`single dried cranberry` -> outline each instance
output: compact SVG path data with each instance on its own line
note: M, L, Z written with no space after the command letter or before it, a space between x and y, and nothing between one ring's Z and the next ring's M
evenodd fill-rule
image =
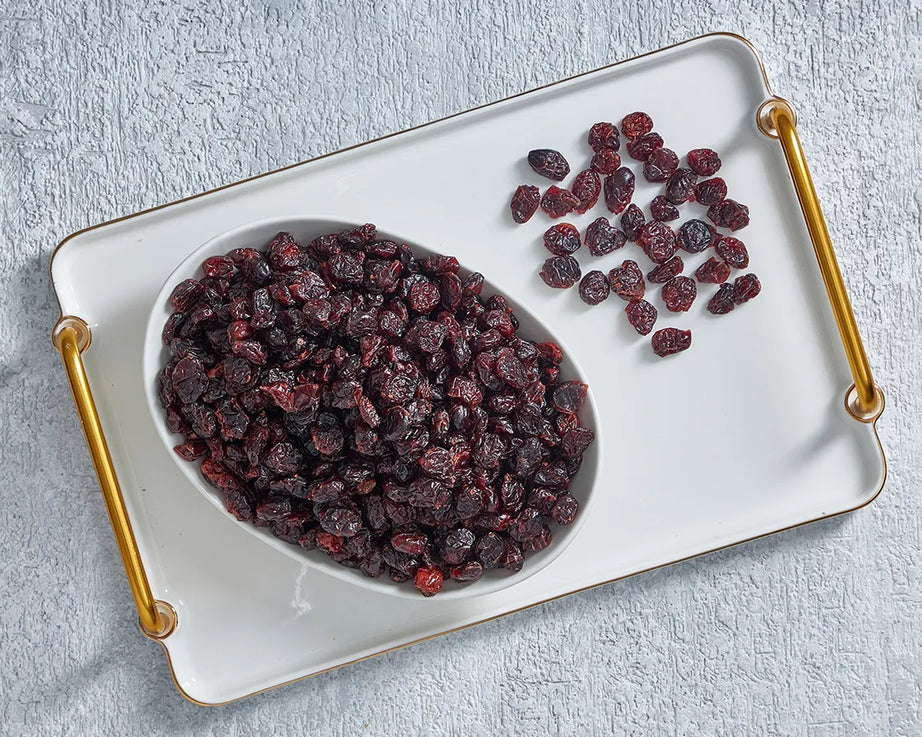
M652 283L662 284L667 282L674 277L682 273L684 266L683 262L680 256L676 255L653 269L647 275L647 280Z
M695 186L695 198L698 203L705 206L710 206L718 204L726 198L727 194L727 186L724 180L720 176L702 181Z
M229 276L235 269L234 261L226 256L216 256L205 259L202 264L202 270L205 276L210 278L223 277Z
M593 151L597 152L603 149L610 149L616 151L620 148L620 137L616 126L608 122L597 122L590 128L588 136L588 142Z
M703 176L711 176L717 172L721 166L721 162L717 153L710 149L703 148L690 151L687 155L686 159L689 166L696 174Z
M514 193L510 204L513 220L517 223L525 223L534 215L538 208L541 200L539 187L530 185L520 185Z
M551 516L559 525L568 525L572 523L578 511L579 507L578 501L574 497L568 493L564 492L556 501L551 511Z
M647 113L638 111L629 114L622 119L621 129L627 139L633 140L641 136L650 132L653 128L653 122L651 118Z
M471 582L479 580L482 577L484 568L482 564L476 561L468 561L462 565L451 568L450 573L451 578L459 582Z
M674 205L663 195L658 195L651 201L650 208L651 215L653 219L662 222L667 222L677 219L680 215L678 208Z
M742 269L746 268L749 263L749 257L747 249L743 242L730 236L725 236L720 238L715 247L716 253L733 268Z
M699 253L715 243L719 237L713 227L698 219L692 219L681 225L676 233L676 245L689 253Z
M561 153L555 150L549 149L537 149L529 152L527 159L529 164L534 171L540 175L556 181L560 181L564 179L570 171L570 167L567 161Z
M655 151L663 147L664 143L662 137L656 133L645 133L628 142L627 147L628 154L637 161L646 162Z
M544 234L543 239L545 247L553 254L559 256L567 256L573 253L580 248L580 234L576 227L568 223L560 223L549 228Z
M670 149L662 147L657 149L650 154L645 161L643 169L644 177L650 182L654 182L658 183L667 182L678 169L679 160L675 152ZM669 193L667 189L667 198L669 198ZM680 204L673 200L673 204Z
M707 216L715 225L735 231L746 227L750 221L748 207L732 199L727 199L708 208Z
M552 185L545 193L541 200L541 208L550 218L555 219L562 217L573 211L580 205L580 199L568 190Z
M601 181L598 173L591 170L585 170L576 176L570 190L575 197L579 200L579 204L574 208L578 214L583 214L595 205L599 197L601 190Z
M547 259L544 263L540 272L541 279L549 286L553 288L570 288L581 278L581 271L578 262L571 256L559 256Z
M736 291L732 283L723 283L719 288L717 292L712 296L707 305L708 311L716 315L725 314L733 310L735 306Z
M654 353L658 356L665 357L687 350L691 344L691 330L683 330L673 327L668 327L659 330L653 335L651 341Z
M172 309L177 312L185 312L194 304L205 291L205 285L193 279L186 279L175 287L172 292L169 299Z
M650 333L657 319L657 310L653 305L645 300L639 299L629 302L625 309L628 319L630 323L640 335L646 335Z
M444 578L442 572L436 565L420 566L415 573L414 584L418 591L427 597L433 596L441 590Z
M604 185L604 197L607 208L614 214L620 214L630 202L634 192L635 184L635 175L626 167L621 167L613 174L606 178Z
M697 288L694 280L685 276L675 276L663 285L662 290L662 297L667 309L673 312L684 312L688 311L697 295Z
M627 301L637 300L643 297L645 290L645 285L642 272L636 262L632 260L625 260L620 267L613 268L609 271L608 278L611 290L618 296Z
M624 246L626 239L623 232L611 225L607 218L599 217L587 226L584 241L591 255L596 256L602 256Z
M672 204L677 205L696 200L696 189L697 175L689 169L679 168L669 177L665 187L665 197Z
M615 150L604 148L596 152L592 158L590 164L590 169L604 175L612 175L621 165L621 157Z
M676 236L671 227L657 221L651 221L643 227L638 237L638 243L642 248L649 259L655 263L663 263L669 259L675 254Z
M570 414L576 414L579 410L586 398L588 389L587 385L578 381L570 381L559 385L554 391L552 395L551 404L558 411Z
M587 273L582 279L579 285L579 294L582 300L587 304L592 305L596 305L608 298L610 291L610 284L604 273L598 270L594 270Z
M698 268L695 273L697 280L702 283L710 283L719 284L724 282L729 278L731 269L729 265L717 259L712 257Z
M392 536L390 541L393 548L398 551L416 557L422 555L426 548L428 540L427 536L420 532L407 532L403 533L397 533Z
M425 281L412 285L407 299L407 303L410 308L421 313L428 313L438 306L441 300L441 293L437 285L432 282Z
M491 531L481 536L474 545L474 552L484 569L494 569L499 567L505 554L505 548L502 537L495 532Z
M641 230L645 223L645 218L641 209L635 204L630 204L622 215L620 220L621 228L624 233L627 240L636 241Z
M735 294L734 297L736 304L741 304L749 301L758 295L761 291L761 285L759 280L755 274L750 273L739 277L735 280L734 285Z

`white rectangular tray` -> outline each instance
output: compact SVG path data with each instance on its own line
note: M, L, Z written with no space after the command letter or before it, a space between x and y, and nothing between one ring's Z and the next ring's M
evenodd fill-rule
M50 268L63 315L79 316L91 327L92 345L82 356L151 590L176 610L177 629L162 641L181 693L198 703L220 703L596 585L861 506L875 498L885 482L886 463L873 424L855 421L843 400L853 380L781 147L756 127L756 110L772 95L753 47L737 36L713 34L370 143L76 233L60 244ZM447 254L478 270L562 337L590 383L600 415L600 460L592 512L573 544L547 569L503 591L465 600L411 600L374 593L299 565L256 539L199 495L177 469L155 432L141 385L142 338L151 303L168 274L191 250L218 233L254 220L297 214L372 223ZM670 147L681 153L703 145L720 151L732 196L750 205L753 223L741 233L764 288L758 299L719 319L704 313L702 296L688 315L661 317L659 324L693 328L693 349L668 361L653 358L648 340L632 334L615 299L589 309L571 291L550 291L536 276L544 255L539 239L548 222L540 213L523 227L511 223L507 201L517 185L537 179L522 161L529 148L560 148L578 171L586 157L585 130L596 120L617 120L634 110L648 110ZM589 264L581 254L582 267L609 269L629 256L632 246ZM639 177L635 203L648 203L655 191Z

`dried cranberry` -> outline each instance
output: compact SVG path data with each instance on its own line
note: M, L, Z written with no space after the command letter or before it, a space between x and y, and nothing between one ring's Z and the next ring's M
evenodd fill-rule
M676 237L671 227L657 221L651 221L643 227L638 237L638 243L642 248L649 259L655 263L663 263L672 257L675 253Z
M727 186L724 180L720 176L702 181L695 186L695 198L698 203L705 206L710 206L718 204L726 198L727 194Z
M647 275L647 280L652 283L661 284L682 273L684 266L683 262L680 256L676 255L653 269Z
M553 254L559 256L567 256L573 253L580 248L580 234L576 227L568 223L560 223L549 228L544 234L543 239L545 247Z
M747 249L743 242L730 236L725 236L720 238L715 247L716 253L733 268L742 269L746 268L749 263L749 257Z
M572 523L578 511L579 507L578 501L574 497L568 493L564 492L556 501L551 511L551 516L559 525L568 525Z
M749 207L731 199L727 199L708 208L707 216L715 225L728 228L732 231L736 231L745 227L749 224Z
M570 288L581 278L581 271L578 262L571 256L560 256L546 259L540 272L541 279L549 286L555 288Z
M570 381L559 385L554 391L552 395L551 404L558 411L570 414L576 414L579 410L586 398L588 388L586 384L576 381Z
M664 195L658 195L651 201L650 208L651 215L653 219L662 222L666 222L678 219L680 214L676 206L671 203Z
M712 296L707 305L708 311L716 315L725 314L733 310L735 306L736 291L732 283L723 283L719 288L717 292Z
M627 147L628 154L637 161L646 162L655 151L663 147L664 143L662 137L656 133L645 133L628 142Z
M625 260L620 267L611 269L608 276L611 291L626 301L638 300L643 297L645 290L645 285L642 272L636 262L631 260Z
M633 140L641 136L650 132L653 128L653 122L651 118L647 113L638 111L629 114L622 119L622 131L627 139Z
M627 240L636 241L641 230L645 223L645 218L641 209L635 204L630 204L622 215L620 220L621 228L624 233Z
M701 220L693 219L681 225L676 234L676 245L689 253L699 253L715 243L719 236L714 228Z
M623 232L611 225L607 218L599 217L587 226L584 241L591 255L599 257L625 246L626 239Z
M687 330L682 330L672 327L668 327L659 330L653 335L651 341L654 353L658 356L664 357L678 353L688 349L691 344L691 331Z
M605 179L604 188L604 197L607 208L614 214L620 214L630 202L634 192L635 184L635 175L626 167L621 167L613 174Z
M594 270L587 273L582 279L579 285L579 294L582 300L587 304L592 305L596 305L608 298L610 291L610 284L604 273L598 270Z
M418 591L427 597L433 596L441 590L444 578L441 570L437 566L432 565L428 566L422 566L418 568L415 574L414 584Z
M598 173L591 170L585 170L576 176L570 190L575 197L579 200L579 204L574 208L578 214L583 214L595 205L601 192L601 181Z
M662 290L662 297L667 309L673 312L683 312L688 311L697 295L697 288L694 280L685 276L675 276L663 285Z
M552 185L545 193L541 200L540 207L550 218L555 219L562 217L573 211L580 205L580 199L568 190Z
M654 182L658 183L667 182L673 174L677 171L679 162L678 158L674 151L665 147L661 147L653 151L645 160L643 169L644 177L650 182ZM669 198L669 193L667 189L667 198ZM678 203L672 200L674 205Z
M755 274L750 273L739 277L735 280L734 285L735 294L734 297L736 304L741 304L749 301L758 295L761 291L761 285L759 280Z
M697 280L702 283L710 283L719 284L724 282L729 278L731 269L729 265L717 259L712 257L698 268L695 273Z
M696 189L697 175L688 169L678 168L669 178L665 187L665 197L672 204L677 205L696 200Z
M711 176L717 172L721 166L721 162L717 153L710 149L703 148L690 151L687 155L686 159L690 168L697 174L703 176Z
M604 148L596 152L592 158L590 164L590 169L604 175L612 175L621 165L621 157L615 150Z
M645 300L639 299L629 302L625 309L628 319L630 323L640 335L646 335L650 333L657 318L657 310L653 305Z
M513 195L510 206L513 218L516 223L525 223L534 215L538 208L540 203L540 191L538 187L530 185L520 185Z
M588 136L588 142L593 151L597 152L603 149L610 149L616 151L620 148L620 138L617 127L611 123L607 122L597 122L590 128Z
M570 166L562 154L556 150L548 149L537 149L529 152L527 159L529 164L534 171L540 175L556 181L560 181L564 179L570 171Z

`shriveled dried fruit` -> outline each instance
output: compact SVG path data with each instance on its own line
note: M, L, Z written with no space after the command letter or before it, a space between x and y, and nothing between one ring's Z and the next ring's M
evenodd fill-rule
M622 120L622 131L627 139L633 140L649 132L653 129L653 122L651 118L647 113L638 111L626 115Z
M592 158L590 164L590 169L604 175L609 175L614 173L621 165L621 157L617 152L611 149L603 148L596 152Z
M621 228L624 233L627 240L636 241L645 223L645 217L641 209L635 204L630 204L622 215L620 220Z
M571 381L561 384L554 390L551 401L551 405L559 411L569 414L576 414L580 409L586 398L588 388L586 384L578 381Z
M538 208L541 200L540 191L538 187L530 185L520 185L514 193L510 204L513 220L517 223L525 223L534 215Z
M717 153L710 149L703 148L690 151L687 155L686 159L689 166L696 174L703 176L711 176L719 170L721 166L721 161Z
M749 273L737 278L734 282L734 288L735 292L734 297L736 304L741 304L749 301L758 295L761 291L761 285L759 280L755 274Z
M712 206L724 201L727 195L727 186L724 180L718 176L698 183L695 188L695 198L698 203L705 206Z
M634 192L635 184L635 175L626 167L621 167L613 174L607 177L603 186L605 203L610 212L620 214L630 202Z
M677 156L673 150L662 147L652 151L645 161L643 169L644 177L650 182L654 182L658 183L667 182L673 174L678 168L679 161ZM667 199L669 195L667 192Z
M655 151L663 147L664 143L662 138L659 134L650 132L642 135L628 142L626 147L629 155L637 161L646 162Z
M610 149L616 151L620 148L620 137L617 128L612 123L604 122L595 123L589 130L588 141L591 148L597 152L602 149Z
M616 228L604 217L599 217L587 226L584 241L591 255L596 256L602 256L625 246L626 238L623 232Z
M610 291L609 281L603 272L594 270L587 273L582 279L579 285L579 295L584 302L590 305L596 305L608 298Z
M673 327L668 327L656 331L652 337L651 342L654 352L657 356L664 357L669 356L687 350L691 344L691 330L683 330Z
M657 319L657 310L652 304L642 299L630 301L624 309L630 323L640 335L646 335L650 333Z
M708 224L698 219L692 219L681 225L676 234L676 245L689 253L699 253L715 243L718 237L716 230Z
M539 274L544 282L552 288L570 288L581 278L581 271L578 262L571 256L560 256L550 258L545 261Z
M653 219L662 222L668 222L679 218L680 214L678 208L666 199L664 195L658 195L651 201L650 208L651 215Z
M584 170L576 176L570 190L575 197L579 200L579 204L575 207L576 213L583 214L595 205L601 192L601 180L597 172L590 170Z
M432 565L428 566L421 566L416 570L414 582L415 586L420 593L427 597L437 594L442 588L444 577L442 572L437 566Z
M645 285L642 272L636 262L632 260L624 260L620 266L609 270L608 278L611 290L618 296L627 301L637 300L643 297L645 290Z
M716 315L726 314L734 309L735 304L736 291L732 283L723 283L719 288L717 292L712 296L707 305L708 311Z
M712 257L698 268L695 273L697 280L702 283L710 283L719 284L725 282L730 276L730 269L729 265L717 259Z
M708 208L707 216L715 225L735 231L746 227L750 221L748 207L732 199L727 199Z
M716 253L733 268L742 269L746 268L749 263L749 257L747 249L743 242L730 236L725 236L720 238L715 247Z
M655 263L663 263L669 259L675 254L676 238L674 231L666 224L655 221L650 221L643 227L638 237L638 243L644 251L648 258Z
M647 280L652 283L661 284L682 273L684 266L683 262L680 256L676 255L653 269L647 275Z
M580 205L580 199L568 190L552 185L545 193L541 200L540 207L550 218L555 219L562 217L573 211Z
M665 197L672 204L677 205L696 200L696 189L697 175L689 169L679 168L669 177L665 187Z
M694 280L685 276L675 276L663 285L662 290L662 297L667 309L673 312L683 312L688 311L697 295L697 288Z
M540 175L556 181L561 181L570 173L570 167L564 156L558 151L551 149L537 149L529 152L527 159L529 164L534 171Z
M580 248L580 234L576 227L569 223L561 223L551 227L544 233L543 240L545 247L553 254L559 256L566 256L571 254Z

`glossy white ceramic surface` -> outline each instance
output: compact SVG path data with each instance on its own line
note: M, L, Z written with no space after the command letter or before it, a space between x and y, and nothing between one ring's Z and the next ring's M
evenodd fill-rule
M93 328L93 342L84 360L155 596L174 604L180 624L165 642L178 685L190 697L209 704L224 701L610 580L864 505L882 488L886 465L873 427L850 419L842 403L851 380L814 255L778 144L757 132L754 113L769 93L752 48L733 36L709 36L360 147L75 235L58 251L51 269L63 312L83 317ZM416 600L375 592L325 574L266 545L196 492L163 445L147 408L142 366L146 319L160 287L176 266L203 242L235 226L266 218L319 212L343 221L368 221L440 252L456 254L562 338L592 388L600 430L593 508L572 544L546 569L502 591L466 599ZM531 147L560 148L577 169L586 160L585 131L596 120L616 120L632 110L648 110L669 145L680 153L701 145L718 149L733 197L751 206L752 225L741 233L764 287L760 298L721 318L705 314L703 294L690 313L659 321L694 329L692 350L663 361L626 324L614 299L590 309L571 292L551 291L538 278L546 218L516 227L508 216L508 199L517 185L538 180L523 160ZM634 201L645 205L656 190L641 180ZM597 261L606 270L627 257L620 251ZM591 214L607 214L600 203Z

